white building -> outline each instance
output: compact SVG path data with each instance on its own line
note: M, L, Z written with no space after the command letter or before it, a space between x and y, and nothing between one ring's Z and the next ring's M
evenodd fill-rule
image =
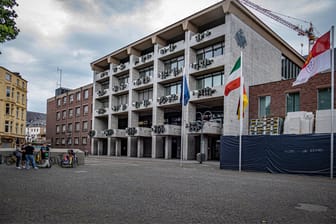
M248 86L282 80L282 70L288 66L297 67L302 65L304 60L300 55L247 9L236 1L225 0L119 49L91 63L93 73L94 87L92 135L92 154L119 156L163 158L180 158L182 148L182 156L184 160L195 159L198 152L204 152L206 159L219 160L218 141L221 135L237 135L239 131L239 122L236 115L239 91L235 91L224 99L223 88L228 75L234 64L240 55L241 49L237 44L237 39L244 37L247 44L243 50L243 72L248 93ZM183 108L180 103L181 86L183 74L187 77L190 94L190 102ZM248 117L248 110L245 110L244 129L247 135ZM286 59L291 63L282 67L282 61ZM199 126L203 122L203 129Z

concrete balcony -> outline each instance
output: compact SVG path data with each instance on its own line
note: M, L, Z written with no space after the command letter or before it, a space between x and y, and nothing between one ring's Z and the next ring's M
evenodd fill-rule
M220 37L225 35L225 33L228 33L228 26L225 24L221 24L223 25L220 25L211 29L205 31L201 33L198 33L192 36L190 42L190 47L192 47L196 45L201 44L208 41L220 38Z
M129 127L128 128L127 127L125 131L127 138L128 136L137 137L151 137L152 135L152 130L151 128L141 127Z
M158 107L162 106L166 106L175 104L179 104L180 102L180 96L176 94L170 94L172 95L162 96L157 98L158 106Z
M102 72L101 72L95 75L94 77L94 81L98 81L105 80L109 78L109 70L107 70Z
M114 85L112 88L113 95L114 94L122 94L128 91L129 89L129 84L127 83L121 83L118 85Z
M175 125L166 124L164 125L154 125L152 128L152 135L155 136L181 136L181 126Z
M176 42L163 47L159 49L159 58L168 57L169 57L185 49L185 41L183 40Z
M203 59L204 60L199 60L198 62L194 61L196 62L191 63L190 68L190 74L201 72L201 71L210 69L215 68L222 66L224 71L224 64L226 63L224 54L216 57Z
M139 57L134 56L135 60L134 58L134 66L136 67L141 66L145 66L145 64L152 62L154 59L154 52L150 52L152 53L149 53L145 55L143 55Z
M95 92L95 96L96 100L98 98L102 98L108 96L110 93L109 89L100 89Z
M183 68L179 68L181 69L168 70L162 71L159 72L158 77L158 82L160 83L171 82L175 81L180 80L180 76L181 78L183 74Z
M108 107L101 107L99 108L94 111L94 115L95 117L104 116L108 116L109 112L110 112Z
M202 89L196 90L191 91L190 94L190 101L204 100L205 99L217 97L222 97L224 94L224 86L216 86L214 87L207 87Z
M136 101L132 103L133 110L141 110L145 109L152 108L152 99L147 100L137 101Z
M203 121L203 123L202 125L202 121L198 120L197 121L189 122L187 125L187 133L193 135L199 135L203 133L203 134L212 135L221 135L222 133L222 126L221 122L213 121ZM203 131L202 129L203 127Z
M147 76L143 77L142 77L135 80L133 80L133 89L137 90L138 89L143 89L151 85L153 85L153 77Z
M112 68L112 75L113 75L129 70L130 66L130 63L128 62L126 63L122 63L118 65L113 65Z
M119 104L121 105L116 105L111 107L112 113L116 113L127 112L128 108L128 104Z

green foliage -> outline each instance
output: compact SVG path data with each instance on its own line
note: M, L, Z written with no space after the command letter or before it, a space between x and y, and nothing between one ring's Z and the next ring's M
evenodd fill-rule
M21 31L17 28L15 20L18 16L14 9L13 8L18 5L16 1L17 0L0 0L0 43L3 43L7 41L15 39L18 34Z

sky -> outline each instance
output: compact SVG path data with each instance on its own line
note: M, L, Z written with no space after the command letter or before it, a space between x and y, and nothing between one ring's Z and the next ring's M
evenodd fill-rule
M60 73L62 73L62 79L61 86L67 88L74 89L93 82L93 73L90 67L90 63L137 40L176 22L220 1L216 0L93 0L17 0L19 6L14 8L18 14L17 23L20 32L16 39L0 44L0 66L4 67L13 72L19 72L28 83L28 111L46 113L47 99L55 96L55 89L60 86ZM334 14L336 10L336 0L250 0L255 3L274 12L286 15L281 17L296 25L300 25L304 30L310 26L308 22L312 22L318 37L331 29L331 25L336 25L336 18ZM301 54L306 55L308 51L308 41L307 37L298 36L296 32L285 26L249 8L256 15L282 38Z

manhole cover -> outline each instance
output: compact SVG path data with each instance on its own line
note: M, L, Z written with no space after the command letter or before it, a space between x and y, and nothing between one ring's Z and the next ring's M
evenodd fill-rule
M294 208L298 209L314 212L326 212L328 208L325 206L312 204L302 203L298 203L298 205Z

